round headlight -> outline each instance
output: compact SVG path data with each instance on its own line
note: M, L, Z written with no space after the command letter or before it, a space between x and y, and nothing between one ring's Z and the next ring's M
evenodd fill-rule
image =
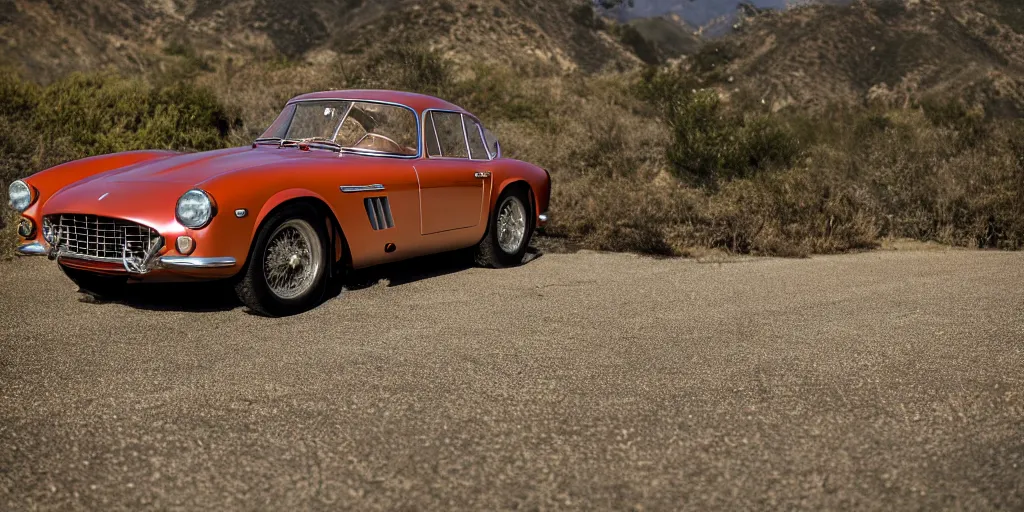
M16 180L9 185L9 205L20 213L25 211L32 204L33 198L32 190L24 181Z
M184 226L193 229L198 229L204 227L211 221L214 214L214 209L213 202L205 191L196 189L188 191L178 200L176 208L176 219Z

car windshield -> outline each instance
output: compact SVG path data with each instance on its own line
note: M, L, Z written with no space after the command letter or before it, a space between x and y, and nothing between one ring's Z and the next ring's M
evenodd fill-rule
M275 142L285 145L301 143L320 144L329 148L365 154L375 154L405 156L414 156L418 154L417 122L415 113L409 108L394 105L359 101L325 100L297 102L289 105L257 142Z

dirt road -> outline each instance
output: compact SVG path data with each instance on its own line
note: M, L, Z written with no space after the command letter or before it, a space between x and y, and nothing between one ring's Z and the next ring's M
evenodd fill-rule
M226 297L204 288L193 302L180 289L138 292L124 304L80 303L70 282L47 260L0 263L0 509L386 509L425 510L558 509L731 510L772 508L983 509L1024 507L1024 254L940 250L872 253L801 260L761 259L721 264L592 253L545 255L520 268L500 271L460 268L429 261L381 271L392 283L350 291L307 314L282 320L251 316Z

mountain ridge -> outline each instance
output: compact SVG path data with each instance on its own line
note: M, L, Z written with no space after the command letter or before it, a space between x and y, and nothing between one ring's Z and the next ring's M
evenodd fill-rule
M734 35L709 45L706 52L717 52L721 61L702 75L727 95L741 91L770 101L775 110L788 107L820 108L829 104L882 102L891 105L910 105L934 96L958 98L969 104L983 106L993 115L1016 116L1024 113L1024 36L1009 27L998 2L957 0L915 0L907 2L860 2L846 6L805 6L782 13L770 13L748 19Z
M498 61L508 64L536 63L564 70L596 71L607 67L620 68L635 65L638 59L607 33L573 21L574 11L586 4L581 0L511 0L479 0L472 2L393 0L326 0L298 10L287 0L145 0L138 2L127 0L0 0L0 41L8 50L0 59L0 64L21 69L27 75L45 83L70 72L110 68L140 72L166 65L166 53L186 51L237 62L267 59L313 60L324 55L356 54L387 45L419 45L440 51L458 60Z

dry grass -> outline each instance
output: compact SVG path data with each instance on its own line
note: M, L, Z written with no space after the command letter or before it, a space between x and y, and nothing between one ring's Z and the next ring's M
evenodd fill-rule
M288 98L303 92L346 87L396 88L440 95L478 113L501 138L507 155L545 166L553 174L552 223L547 233L583 248L667 255L738 254L797 256L874 248L888 238L906 238L961 246L1019 249L1024 245L1024 142L1021 123L987 119L975 109L944 106L941 101L918 108L848 108L821 115L769 115L739 101L709 106L707 94L694 94L688 77L677 73L651 88L651 73L570 74L544 66L459 65L427 49L408 48L333 58L311 65L279 60L235 67L213 62L207 71L152 76L146 81L76 76L43 89L14 80L4 82L0 127L19 150L5 154L2 182L54 162L37 155L59 155L68 158L111 149L107 141L118 140L128 149L143 144L180 147L193 140L209 146L245 143L264 129ZM75 98L84 118L102 120L112 108L102 90L129 92L124 112L138 112L137 125L174 129L175 123L155 119L166 111L147 107L173 84L198 83L174 98L216 119L240 117L225 133L192 127L195 137L183 140L154 130L121 130L116 138L105 136L90 142L73 130L39 138L32 132L53 115L26 106L57 91ZM694 154L710 163L693 166Z

